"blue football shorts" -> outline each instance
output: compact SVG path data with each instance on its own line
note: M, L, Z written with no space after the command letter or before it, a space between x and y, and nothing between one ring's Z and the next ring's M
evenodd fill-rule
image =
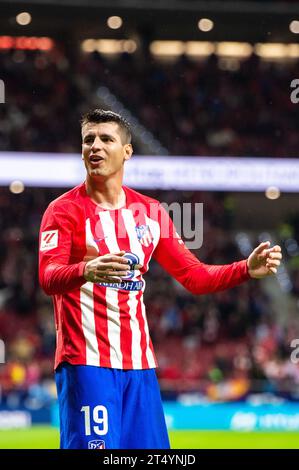
M58 395L60 420L60 448L66 449L169 449L170 447L165 421L160 392L155 369L141 370L125 370L102 368L94 366L74 365L63 363L57 368L55 375Z

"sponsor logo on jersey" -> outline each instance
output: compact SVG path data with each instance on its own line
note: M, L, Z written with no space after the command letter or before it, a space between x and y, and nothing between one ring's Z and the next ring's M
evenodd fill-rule
M153 237L149 226L147 225L136 225L135 228L137 236L138 239L141 244L146 247L150 246L150 245L153 241Z
M88 442L88 449L105 449L105 441L101 440L92 440Z
M124 256L129 262L129 267L130 271L128 275L122 279L126 280L125 281L133 278L135 274L135 269L137 264L139 264L139 257L135 254L131 252L126 252L124 255Z
M122 281L120 282L105 282L97 283L97 285L110 288L128 291L138 291L142 289L145 282L141 281Z
M125 277L122 278L123 280L119 282L101 282L96 284L98 285L111 288L128 291L138 291L142 289L144 284L143 280L133 281L132 279L135 275L136 266L140 267L139 263L140 263L139 257L135 254L131 252L126 252L123 256L129 261L129 265L127 269L130 270L129 274Z
M58 245L58 230L52 230L50 231L46 231L42 232L41 237L40 251L45 251L50 250L57 247Z

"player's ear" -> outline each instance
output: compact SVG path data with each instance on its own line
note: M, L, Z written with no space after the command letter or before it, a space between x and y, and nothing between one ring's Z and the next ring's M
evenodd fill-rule
M124 159L125 161L130 159L131 158L133 153L133 149L132 144L125 144L124 147Z

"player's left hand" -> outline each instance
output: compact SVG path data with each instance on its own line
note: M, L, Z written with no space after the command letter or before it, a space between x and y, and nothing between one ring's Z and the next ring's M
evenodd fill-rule
M253 251L248 258L247 261L248 270L250 277L258 279L266 277L273 274L276 274L282 258L281 249L280 245L276 245L270 248L270 241L261 243L258 247L256 247Z

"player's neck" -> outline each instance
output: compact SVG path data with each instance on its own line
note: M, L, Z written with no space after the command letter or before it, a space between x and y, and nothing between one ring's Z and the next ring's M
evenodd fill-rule
M126 196L121 184L118 182L109 180L101 183L87 178L85 185L87 194L94 202L98 204L102 207L106 209L117 209L124 206L126 202Z

